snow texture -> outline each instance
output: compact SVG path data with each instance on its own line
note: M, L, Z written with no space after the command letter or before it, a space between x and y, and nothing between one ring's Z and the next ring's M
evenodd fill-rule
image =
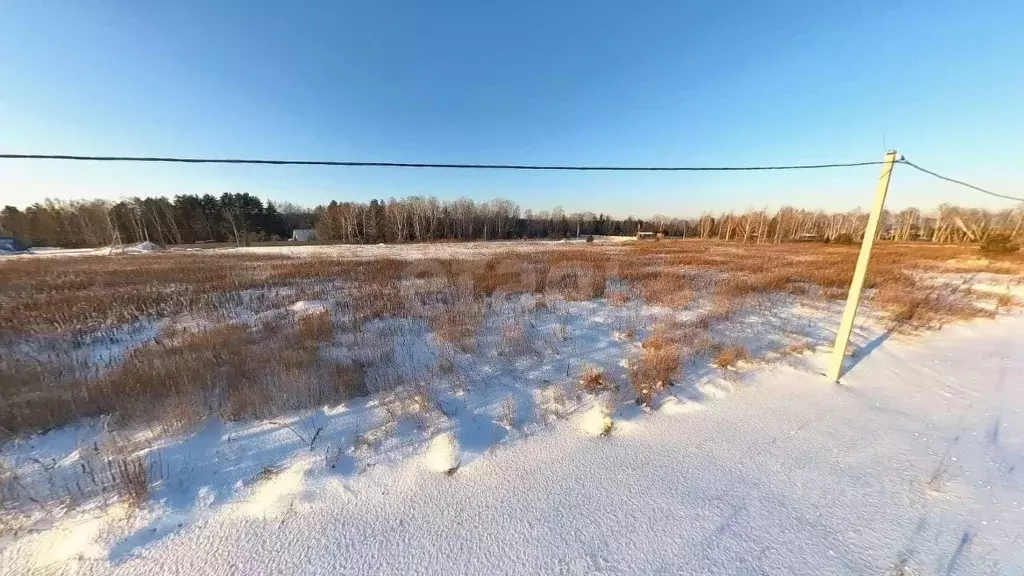
M367 260L383 258L393 258L406 260L489 257L505 251L527 252L539 249L579 248L584 238L562 240L538 240L482 241L454 243L421 244L331 245L315 245L296 243L289 245L269 245L245 247L217 247L207 248L171 246L164 249L150 242L157 249L139 249L140 245L114 249L112 253L150 253L156 251L167 253L193 252L248 253L287 256ZM110 247L76 249L52 247L35 247L29 249L28 254L33 256L66 257L96 255L109 255L112 251ZM634 236L595 236L595 243L606 245L604 249L614 249L616 244L634 241Z
M323 245L254 246L252 247L220 249L244 253L268 254L304 257L319 257L365 260L388 258L411 260L450 258L490 257L503 252L528 252L540 249L550 250L559 248L578 249L585 240L582 238L566 240L484 241L468 242L428 244ZM604 249L614 249L616 244L635 240L633 236L627 237L604 236L595 238L595 242L609 245Z
M129 253L145 253L154 252L162 250L160 246L150 241L146 241L131 246L125 249L124 252Z
M610 437L594 437L592 420L605 414L594 405L554 424L516 430L467 407L454 413L455 428L427 438L427 428L407 417L388 424L379 397L278 421L244 425L214 423L163 453L168 469L187 471L157 487L152 499L159 504L130 514L116 508L69 513L48 530L0 540L0 564L5 575L50 570L87 574L878 574L1024 574L1024 349L1019 345L1024 319L1017 316L950 327L921 338L898 340L885 333L858 333L862 346L839 386L823 378L824 353L795 355L756 371L709 377L676 389L657 411L617 410ZM356 441L338 433L369 421L393 428L376 454L398 453L390 458L364 459L362 455L375 440L369 431ZM89 430L63 430L16 447L25 454L58 450ZM437 402L447 411L460 399L444 398ZM319 435L315 452L308 440Z

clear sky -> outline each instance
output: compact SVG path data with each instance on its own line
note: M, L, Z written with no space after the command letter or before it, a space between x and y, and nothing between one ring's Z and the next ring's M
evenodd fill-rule
M879 160L890 146L920 164L1012 195L1024 192L1024 7L1020 0L758 1L406 1L115 0L5 0L0 7L0 151L26 153L165 155L422 162L713 165ZM554 206L644 216L791 204L810 208L843 209L869 205L878 167L776 174L519 173L405 169L85 164L0 160L0 204L25 205L46 197L68 198L237 191L304 204L422 194L485 200L501 195L535 210ZM896 168L889 205L931 207L945 201L996 208L1008 204Z

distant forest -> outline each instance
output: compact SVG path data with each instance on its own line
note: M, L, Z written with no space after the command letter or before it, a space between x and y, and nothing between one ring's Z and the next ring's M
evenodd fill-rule
M228 241L242 246L254 242L289 239L294 229L314 229L319 243L396 243L453 240L488 240L534 238L560 238L595 235L633 235L639 231L660 232L667 236L756 243L813 240L836 242L860 241L867 218L866 211L830 212L784 207L776 211L758 210L701 215L693 218L656 216L645 220L584 212L567 213L560 208L534 212L503 198L480 203L464 198L448 201L419 196L362 203L336 201L311 209L288 203L265 202L249 193L226 193L219 196L178 195L173 198L135 198L118 201L47 201L22 209L7 205L0 213L0 235L13 236L32 246L95 247L118 241L125 244L150 241L165 245ZM1024 205L997 211L943 205L929 212L914 208L885 213L879 236L889 240L946 243L980 243L994 235L1014 239L1024 238Z

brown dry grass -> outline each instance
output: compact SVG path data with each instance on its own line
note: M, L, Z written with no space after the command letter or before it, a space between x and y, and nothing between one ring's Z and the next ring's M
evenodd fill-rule
M996 296L995 301L997 311L1002 311L1011 310L1021 305L1017 298L1010 294L1001 294Z
M781 351L782 353L796 355L800 355L806 352L813 351L814 347L811 343L806 340L800 340L784 347Z
M732 345L724 347L719 351L714 360L714 365L720 368L730 368L734 367L739 363L750 359L749 351L744 347L740 345Z
M710 332L711 315L703 315L674 327L675 341L679 342L684 351L684 355L688 357L699 354L710 354L715 352L718 347Z
M513 320L503 325L501 331L501 339L498 345L498 354L504 356L512 358L532 354L535 350L529 336L528 330L524 321L520 320Z
M654 328L652 335L643 341L641 353L628 370L628 377L632 388L637 395L637 403L645 406L650 405L654 397L667 387L673 384L673 377L679 369L681 361L681 348L674 334L675 327L662 325Z
M954 290L915 290L909 291L887 286L877 291L875 301L881 303L889 312L887 319L891 324L890 328L903 331L915 331L936 329L955 321L995 317L995 311L974 305L972 295Z
M107 460L115 492L132 508L136 508L149 498L151 484L151 468L149 460L145 452L136 451L126 447L117 446L114 453Z
M639 292L643 299L649 304L674 308L685 308L693 302L697 293L690 278L679 274L663 273L656 276L645 276L637 283Z
M334 322L331 313L325 310L320 310L301 317L297 322L297 340L300 345L309 346L315 346L321 343L330 341L334 336Z
M551 288L574 300L601 297L610 278L630 280L646 297L671 306L685 305L691 291L703 288L676 276L680 272L725 273L730 280L722 290L733 298L760 291L806 291L810 286L824 298L844 298L857 255L857 247L813 244L744 245L684 240L637 244L605 249L562 249L529 253L508 251L486 260L441 260L415 263L383 258L370 263L351 260L211 253L134 256L86 256L70 258L18 258L0 263L0 334L72 334L133 322L142 317L166 317L185 312L204 313L236 303L238 293L248 291L246 304L258 312L282 306L291 296L270 289L312 282L346 282L355 291L343 297L357 307L362 320L408 313L397 283L404 278L468 279L481 297L497 292L542 292ZM1024 274L1024 252L984 257L973 247L881 243L873 254L867 288L915 285L914 272L981 271Z
M0 332L34 333L79 332L132 322L143 316L162 317L185 312L201 312L213 309L224 303L223 296L247 290L281 287L300 279L324 280L359 275L358 267L354 263L341 261L299 261L289 258L248 255L244 256L169 254L143 258L88 256L72 258L26 258L0 264ZM268 309L282 305L272 292L248 295L255 300L251 305Z
M707 314L702 320L707 323L721 321L729 319L749 304L750 300L749 296L745 294L740 296L724 291L720 291L716 289L712 294L709 308Z
M566 300L575 301L582 301L594 299L604 296L608 278L608 271L605 263L599 260L594 260L589 253L586 258L571 259L565 258L565 254L560 253L556 256L552 257L549 263L545 285L548 290L554 291Z
M624 292L620 291L610 292L607 296L608 303L613 306L623 306L629 302L629 296Z
M407 302L400 289L397 280L391 279L378 279L355 284L350 291L343 293L340 304L346 304L350 306L351 319L353 326L362 326L367 322L377 318L388 317L399 317L405 315L408 309Z
M440 341L453 344L464 352L472 351L476 346L477 332L483 324L485 312L483 299L468 284L450 284L435 295L436 299L431 304L427 317L428 322L437 337Z
M504 426L509 429L513 429L519 424L518 419L518 414L519 410L517 404L512 396L506 396L502 402L502 414L501 421Z
M586 392L590 394L596 394L608 389L609 385L602 369L595 367L586 367L581 377L580 384L581 388Z
M670 240L611 247L566 248L503 252L487 259L412 261L389 259L366 261L208 252L132 257L17 258L0 261L0 393L0 426L12 432L45 429L86 416L115 413L125 420L165 417L185 424L217 413L232 419L258 416L366 393L362 364L340 365L321 358L317 351L342 331L361 331L369 321L386 317L414 317L426 320L440 341L470 352L483 323L488 295L549 292L570 301L602 298L611 279L629 283L629 291L650 303L673 307L703 306L707 314L669 338L664 333L648 339L630 379L636 389L652 391L679 367L665 349L714 352L706 331L714 324L777 294L822 300L844 299L857 255L857 247L812 244L744 245ZM893 326L904 331L933 328L947 322L993 315L992 311L973 304L984 297L964 291L938 291L923 281L924 273L969 272L1024 273L1024 253L982 257L977 248L883 243L876 248L868 274L869 302L886 311ZM110 370L76 360L48 359L19 351L24 341L51 350L74 349L86 335L115 339L122 326L177 317L183 313L223 324L197 333L168 333L137 348ZM233 323L239 310L255 315L281 308L299 299L323 299L337 304L340 314L315 313L287 326L249 327ZM524 351L522 332L513 326L502 337L510 355ZM610 303L624 303L628 294L619 290L608 295ZM1001 308L1014 304L1006 298L995 303Z
M30 366L26 385L0 405L0 426L11 431L47 429L85 417L116 413L123 422L163 422L176 427L190 428L211 415L219 415L230 420L271 416L283 410L304 408L345 400L365 393L361 366L339 364L319 357L316 344L325 336L325 321L317 314L299 326L280 324L255 329L241 324L229 324L165 339L135 349L119 364L106 372L54 373L44 363Z

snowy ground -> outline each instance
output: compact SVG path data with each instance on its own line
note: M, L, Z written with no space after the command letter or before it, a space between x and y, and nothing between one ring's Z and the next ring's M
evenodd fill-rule
M191 245L184 247L170 245L165 249L169 252L186 252L205 251L228 252L240 254L262 254L307 257L324 257L348 259L378 259L382 258L417 259L457 258L487 256L507 251L526 252L539 249L550 250L561 247L576 248L586 241L580 237L564 240L521 240L360 245L356 244L312 244L306 243L259 245L244 248L228 247L205 247L201 245ZM108 247L71 249L67 248L45 247L31 248L24 256L73 256L106 255L112 253L146 253L156 251L159 247L147 242L112 249ZM612 245L635 241L634 236L596 236L594 242L601 245Z
M395 258L400 259L422 259L488 257L505 251L520 252L527 252L540 249L551 250L561 247L570 248L578 248L585 241L579 238L569 240L541 240L485 241L449 243L402 244L352 245L320 245L298 244L291 246L259 246L231 249L243 253L361 259ZM596 243L613 246L620 243L634 241L634 237L603 236L594 238Z
M685 277L697 298L673 308L648 303L624 280L611 276L600 297L579 301L571 288L476 295L460 281L407 274L395 282L402 312L375 311L364 323L353 320L380 292L359 293L343 281L312 281L228 293L215 313L144 317L77 337L60 348L44 338L9 345L18 357L44 357L102 373L138 360L137 352L181 345L186 337L233 321L249 332L289 333L311 317L332 316L326 336L313 342L314 361L360 367L369 397L288 404L288 399L313 389L323 375L310 369L267 380L267 412L237 416L215 411L190 421L172 410L127 423L135 404L98 419L58 425L42 435L0 433L0 574L422 573L1024 574L1024 419L1024 353L1012 343L1024 333L1024 316L1012 312L1013 297L1024 298L1019 275L933 271L920 273L931 291L981 294L973 303L1003 316L920 336L894 335L870 300L861 310L852 343L858 350L840 387L820 376L843 302L786 292L760 292L722 303L715 295L724 272L693 267ZM408 246L274 246L218 251L348 260L374 259L471 258L574 247L574 242L498 242ZM635 370L659 332L675 335L682 364L647 409L636 406ZM149 470L138 506L125 504L124 484L110 467L144 458ZM254 356L259 365L274 364L296 341L266 339ZM458 331L444 332L447 305L470 330L472 345L463 347ZM720 352L738 347L750 358L727 368L712 364ZM597 369L608 383L599 393L586 393L580 379ZM612 239L601 239L610 255L627 250ZM247 350L221 341L202 350Z
M927 336L903 339L872 332L859 335L864 346L839 387L820 376L825 354L796 356L728 379L712 376L675 390L671 399L654 413L619 412L610 438L589 434L591 412L577 412L549 426L509 430L470 412L457 450L437 440L403 458L379 459L370 467L342 450L328 473L321 454L307 455L290 438L312 432L316 418L344 418L344 412L314 415L291 430L270 423L244 429L214 424L191 439L194 477L169 492L161 510L70 514L52 529L6 541L0 557L4 573L65 570L87 574L383 574L387 573L528 574L1024 574L1024 349L1019 345L1024 319L1018 316L951 327ZM235 463L215 472L238 480L231 497L222 503L203 460L216 457ZM292 459L260 475L261 452L279 450L291 441ZM464 453L480 450L451 476L438 472Z

